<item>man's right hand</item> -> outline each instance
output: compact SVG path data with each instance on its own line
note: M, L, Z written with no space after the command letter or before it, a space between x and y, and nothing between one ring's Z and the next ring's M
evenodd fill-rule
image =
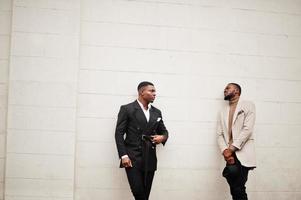
M223 153L224 158L227 163L230 164L234 164L235 162L234 155L233 157L233 152L229 149L225 149Z
M126 157L122 158L122 164L125 168L130 167L132 167L132 164L130 159L128 158L130 157Z
M223 155L226 161L229 157L233 156L232 155L232 151L230 149L226 149L223 151Z

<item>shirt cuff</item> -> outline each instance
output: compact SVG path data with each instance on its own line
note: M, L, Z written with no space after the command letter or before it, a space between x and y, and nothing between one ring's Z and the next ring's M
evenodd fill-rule
M120 157L122 158L120 159L128 158L128 155L124 155Z
M238 148L232 145L230 145L229 149L233 152L235 152Z

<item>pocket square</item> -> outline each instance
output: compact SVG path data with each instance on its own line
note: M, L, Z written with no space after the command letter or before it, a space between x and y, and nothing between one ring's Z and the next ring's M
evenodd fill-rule
M237 115L239 115L243 113L245 111L241 110L240 110Z
M159 116L157 119L157 121L158 123L161 119Z

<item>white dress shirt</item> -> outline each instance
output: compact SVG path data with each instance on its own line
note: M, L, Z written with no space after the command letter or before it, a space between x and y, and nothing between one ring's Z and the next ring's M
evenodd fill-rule
M144 113L148 123L149 121L150 115L149 111L151 107L151 104L148 104L148 107L146 111L142 103L137 99L137 101L139 104L141 108Z

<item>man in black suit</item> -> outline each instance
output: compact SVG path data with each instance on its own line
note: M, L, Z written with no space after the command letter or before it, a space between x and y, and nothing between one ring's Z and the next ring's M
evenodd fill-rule
M138 85L138 99L131 103L121 106L118 117L115 134L115 138L118 152L120 159L120 167L124 167L127 175L131 190L136 200L148 200L155 171L157 168L156 145L162 143L164 145L168 137L168 132L163 122L162 118L161 111L150 104L155 100L156 92L154 85L152 83L144 81Z

